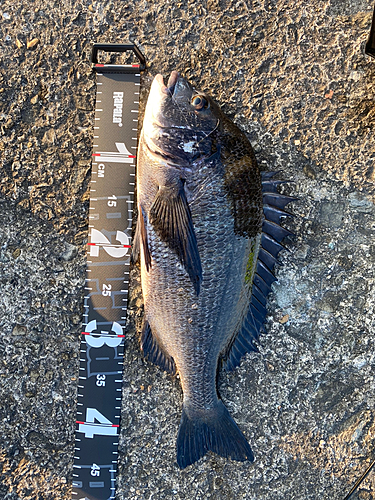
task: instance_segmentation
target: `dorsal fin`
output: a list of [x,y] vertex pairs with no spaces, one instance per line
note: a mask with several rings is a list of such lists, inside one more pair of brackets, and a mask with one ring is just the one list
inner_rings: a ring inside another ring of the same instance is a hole
[[244,354],[252,351],[258,352],[255,342],[262,332],[267,312],[266,307],[266,299],[272,284],[276,279],[273,273],[274,267],[278,260],[278,254],[284,248],[281,242],[287,235],[294,235],[290,231],[282,227],[280,223],[282,217],[292,216],[283,209],[287,204],[295,199],[278,193],[277,186],[282,182],[272,179],[274,172],[262,173],[262,185],[264,206],[263,210],[264,216],[263,220],[261,241],[253,280],[250,304],[237,334],[233,339],[223,357],[223,366],[229,372],[239,365],[241,359]]

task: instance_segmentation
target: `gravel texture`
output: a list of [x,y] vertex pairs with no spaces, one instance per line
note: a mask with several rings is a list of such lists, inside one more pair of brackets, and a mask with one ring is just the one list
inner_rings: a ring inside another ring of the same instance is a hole
[[[263,169],[280,171],[284,192],[299,197],[290,208],[296,216],[285,223],[297,236],[288,240],[270,302],[266,334],[261,339],[260,353],[248,355],[234,373],[220,376],[220,391],[225,402],[252,445],[257,459],[253,464],[232,462],[210,454],[182,472],[175,462],[175,445],[182,400],[179,382],[142,360],[137,337],[143,313],[138,268],[134,268],[129,328],[126,338],[122,419],[117,499],[160,499],[341,500],[375,456],[374,370],[375,248],[375,149],[373,131],[375,120],[375,61],[363,55],[371,24],[373,0],[215,0],[163,2],[152,0],[93,2],[60,0],[1,1],[0,8],[0,327],[0,498],[6,500],[70,500],[83,291],[95,91],[95,78],[88,63],[92,42],[137,42],[149,61],[141,98],[144,105],[152,75],[178,69],[200,89],[209,91],[233,120],[248,134]],[[352,499],[375,499],[375,474],[369,475]]]

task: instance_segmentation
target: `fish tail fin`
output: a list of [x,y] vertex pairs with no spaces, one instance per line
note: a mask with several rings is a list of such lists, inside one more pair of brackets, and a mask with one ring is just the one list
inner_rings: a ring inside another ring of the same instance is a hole
[[221,456],[239,461],[253,461],[254,457],[253,453],[246,439],[229,413],[222,401],[218,400],[218,403],[213,410],[203,412],[189,411],[189,408],[183,407],[182,415],[177,440],[177,461],[180,468],[182,469],[192,464],[201,458],[210,450]]

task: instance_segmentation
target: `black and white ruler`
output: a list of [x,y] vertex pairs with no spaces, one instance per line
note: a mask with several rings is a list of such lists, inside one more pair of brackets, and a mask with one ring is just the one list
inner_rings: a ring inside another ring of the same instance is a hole
[[[85,290],[82,336],[80,350],[80,362],[72,500],[109,500],[115,498],[115,489],[121,405],[124,330],[127,306],[136,157],[138,112],[140,84],[140,71],[144,69],[145,59],[134,44],[94,44],[92,54],[93,67],[97,75],[97,87],[91,186],[90,190],[89,233],[87,256],[87,274]],[[139,60],[138,64],[99,64],[97,58],[98,50],[109,52],[133,51]]]

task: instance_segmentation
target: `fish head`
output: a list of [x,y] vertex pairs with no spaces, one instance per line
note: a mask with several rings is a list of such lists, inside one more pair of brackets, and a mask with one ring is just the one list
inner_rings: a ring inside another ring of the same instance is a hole
[[163,77],[159,74],[154,78],[147,103],[143,125],[143,136],[150,151],[175,164],[188,164],[197,159],[210,157],[215,151],[215,132],[219,126],[221,113],[220,109],[209,96],[202,92],[196,91],[177,71],[172,71],[166,86]]

